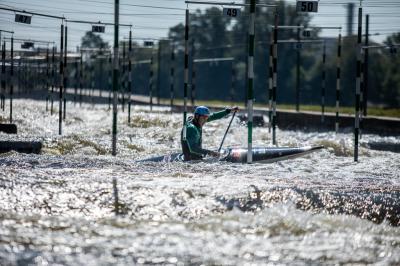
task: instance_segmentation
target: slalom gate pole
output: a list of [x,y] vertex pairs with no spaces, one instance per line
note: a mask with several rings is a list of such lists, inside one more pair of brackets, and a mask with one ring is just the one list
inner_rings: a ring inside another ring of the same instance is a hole
[[112,137],[112,156],[116,156],[117,152],[116,148],[117,140],[117,105],[118,95],[117,95],[119,84],[118,85],[119,79],[119,24],[119,0],[115,0],[115,4],[114,17],[115,20],[114,25],[114,59],[113,68],[114,66],[113,73],[113,114]]
[[354,140],[354,161],[358,163],[358,152],[359,132],[359,113],[360,101],[361,79],[360,81],[361,73],[361,52],[362,46],[361,48],[362,22],[362,10],[361,3],[360,1],[360,6],[358,12],[358,30],[357,43],[356,52],[357,56],[356,81],[355,106],[355,117]]
[[248,41],[248,71],[247,75],[248,83],[247,103],[248,119],[247,123],[248,129],[248,144],[247,159],[247,163],[252,163],[253,160],[252,155],[252,147],[253,113],[253,106],[254,98],[253,94],[254,86],[254,60],[255,38],[255,13],[256,1],[252,0],[250,2],[250,15],[248,35],[249,36]]
[[64,45],[64,25],[62,20],[61,28],[61,32],[60,49],[60,57],[59,68],[60,76],[59,95],[59,135],[62,135],[62,118],[63,108],[62,103],[63,99],[63,95],[64,75],[64,65],[63,61]]

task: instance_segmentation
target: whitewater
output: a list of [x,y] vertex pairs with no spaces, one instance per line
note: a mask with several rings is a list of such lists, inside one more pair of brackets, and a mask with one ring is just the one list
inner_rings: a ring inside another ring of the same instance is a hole
[[[58,136],[58,109],[51,116],[44,101],[14,99],[14,122],[18,127],[18,135],[0,134],[0,140],[43,141],[42,154],[26,154],[11,152],[0,154],[0,265],[123,265],[146,264],[175,265],[306,265],[314,264],[335,265],[400,265],[400,153],[370,149],[369,143],[376,142],[399,145],[400,138],[395,136],[362,135],[358,162],[353,161],[353,135],[351,131],[323,132],[277,131],[277,145],[290,147],[324,145],[325,149],[294,159],[268,164],[235,164],[216,161],[159,163],[137,161],[150,157],[180,151],[180,132],[182,124],[182,113],[173,113],[166,107],[133,106],[130,123],[128,123],[127,108],[118,110],[117,156],[111,156],[112,111],[105,105],[67,103],[67,113],[62,136]],[[229,122],[227,118],[206,124],[203,130],[203,147],[217,149]],[[247,147],[247,126],[235,118],[224,142],[224,147]],[[256,127],[253,131],[254,146],[271,146],[271,135],[266,127]],[[120,215],[115,215],[113,179],[117,179]],[[8,112],[0,110],[0,122],[7,122]]]

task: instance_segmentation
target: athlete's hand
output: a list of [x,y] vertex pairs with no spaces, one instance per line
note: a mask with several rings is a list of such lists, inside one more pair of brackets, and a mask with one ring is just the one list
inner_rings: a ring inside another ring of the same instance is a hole
[[230,110],[232,112],[236,112],[240,109],[239,108],[238,106],[233,106],[235,107],[231,107]]

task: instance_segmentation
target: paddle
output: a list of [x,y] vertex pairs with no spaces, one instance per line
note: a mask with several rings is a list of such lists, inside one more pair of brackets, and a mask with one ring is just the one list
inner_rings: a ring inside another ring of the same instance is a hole
[[219,153],[221,149],[227,134],[233,120],[237,111],[236,109],[233,114],[229,124],[226,130],[220,145],[218,151]]

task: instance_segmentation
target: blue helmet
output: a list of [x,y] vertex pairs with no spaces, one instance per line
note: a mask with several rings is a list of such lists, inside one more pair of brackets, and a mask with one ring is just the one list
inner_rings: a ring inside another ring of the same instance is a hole
[[210,112],[208,108],[204,106],[200,106],[196,107],[194,114],[202,115],[205,116],[209,116],[210,114]]

